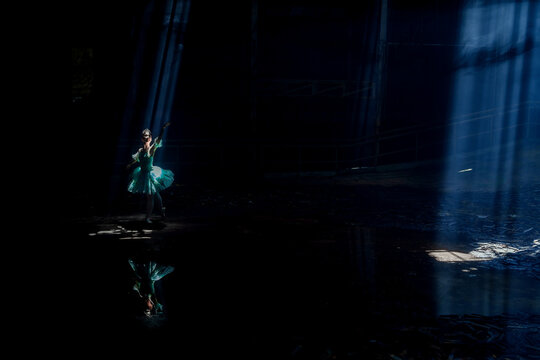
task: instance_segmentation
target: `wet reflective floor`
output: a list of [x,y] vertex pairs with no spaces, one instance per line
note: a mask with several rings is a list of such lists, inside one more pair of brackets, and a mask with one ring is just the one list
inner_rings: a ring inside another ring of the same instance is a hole
[[[522,324],[530,324],[529,314],[540,314],[540,289],[538,280],[516,271],[487,268],[479,261],[444,262],[432,256],[433,251],[442,251],[445,240],[435,234],[410,230],[365,228],[353,226],[338,226],[299,219],[278,222],[256,218],[209,218],[207,223],[188,219],[147,226],[130,220],[98,225],[87,239],[86,255],[95,253],[91,263],[80,264],[97,284],[88,285],[104,293],[88,293],[99,310],[97,325],[105,327],[97,335],[97,339],[111,331],[134,341],[158,342],[163,346],[180,346],[193,355],[216,351],[220,348],[260,357],[294,358],[327,351],[342,353],[340,358],[362,358],[362,347],[393,339],[389,331],[409,326],[425,326],[442,315],[475,315],[492,316],[516,314],[522,317]],[[129,259],[142,263],[150,261],[174,267],[174,271],[156,282],[156,292],[163,307],[162,313],[148,317],[136,306],[130,292],[135,277]],[[81,309],[82,319],[96,326],[95,309]],[[402,345],[401,351],[418,346],[409,342]],[[464,253],[467,249],[454,249],[454,253]]]
[[[491,267],[491,259],[478,256],[474,251],[475,232],[433,229],[428,223],[433,193],[410,188],[366,187],[355,184],[357,193],[369,194],[371,202],[362,208],[353,208],[338,202],[346,196],[327,184],[321,186],[331,193],[333,203],[316,202],[317,189],[308,194],[305,187],[278,187],[258,193],[184,190],[164,195],[169,216],[148,225],[136,210],[105,217],[87,216],[69,223],[80,261],[74,271],[79,297],[74,314],[81,328],[80,337],[89,347],[112,346],[121,353],[149,350],[153,355],[171,353],[176,358],[202,359],[221,357],[260,359],[515,359],[540,357],[540,281],[535,272],[512,267]],[[140,300],[141,282],[129,261],[140,264],[157,264],[175,269],[153,282],[153,313],[145,313],[146,306]],[[263,192],[265,197],[281,199],[261,207]],[[390,214],[394,217],[389,227],[388,217],[372,214]],[[417,220],[416,226],[412,226],[411,215]],[[403,207],[389,206],[390,201]],[[163,307],[155,311],[157,302]]]

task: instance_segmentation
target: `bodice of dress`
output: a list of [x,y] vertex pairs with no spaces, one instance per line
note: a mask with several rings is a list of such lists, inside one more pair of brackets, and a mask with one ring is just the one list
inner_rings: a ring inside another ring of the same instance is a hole
[[143,151],[139,156],[139,160],[141,171],[145,171],[148,172],[152,171],[153,163],[153,156],[149,155],[148,153]]

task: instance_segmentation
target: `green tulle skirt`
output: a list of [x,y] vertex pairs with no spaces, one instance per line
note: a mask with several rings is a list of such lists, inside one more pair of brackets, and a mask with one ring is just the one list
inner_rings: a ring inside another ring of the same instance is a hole
[[154,194],[170,187],[174,180],[174,175],[172,171],[161,168],[157,166],[152,166],[150,171],[146,170],[141,170],[141,167],[135,168],[131,174],[128,187],[128,191],[132,193],[143,194]]

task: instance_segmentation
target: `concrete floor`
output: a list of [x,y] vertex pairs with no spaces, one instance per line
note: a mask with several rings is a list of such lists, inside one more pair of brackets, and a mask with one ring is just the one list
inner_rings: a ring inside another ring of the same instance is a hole
[[[106,217],[92,212],[71,217],[66,225],[77,246],[75,250],[80,258],[73,282],[82,283],[75,312],[83,329],[80,339],[96,346],[111,344],[123,351],[146,348],[155,354],[166,349],[186,358],[214,358],[218,356],[257,359],[443,359],[540,358],[540,279],[534,265],[538,263],[538,256],[513,256],[511,262],[474,256],[475,244],[490,237],[488,218],[477,216],[481,201],[465,205],[453,223],[444,221],[439,208],[441,190],[436,169],[415,167],[367,171],[339,176],[273,179],[259,185],[226,187],[178,184],[163,193],[168,216],[166,220],[145,224],[140,198],[126,195],[117,210]],[[163,314],[147,317],[132,306],[129,294],[135,277],[127,259],[143,262],[150,260],[176,268],[156,283],[156,292],[164,308]],[[534,215],[536,201],[523,203],[526,211],[519,211],[521,223],[513,222],[515,232],[529,230],[522,236],[532,240],[540,238],[540,226]],[[536,195],[539,188],[532,182],[531,191]]]

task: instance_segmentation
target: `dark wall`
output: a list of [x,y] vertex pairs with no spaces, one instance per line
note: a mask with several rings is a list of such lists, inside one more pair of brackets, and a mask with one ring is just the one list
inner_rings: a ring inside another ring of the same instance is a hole
[[[388,28],[386,52],[384,105],[382,110],[381,132],[388,132],[410,128],[427,124],[444,124],[448,118],[451,87],[455,69],[453,60],[460,26],[462,5],[459,1],[451,2],[409,2],[390,0],[388,8]],[[380,163],[390,163],[419,160],[444,156],[446,131],[445,127],[423,133],[384,140],[380,143],[382,153],[397,153],[380,158]],[[425,145],[419,152],[416,147],[419,143]]]
[[[364,1],[353,4],[348,1],[258,1],[208,3],[192,1],[186,29],[182,37],[184,48],[170,120],[174,123],[167,131],[168,146],[162,161],[183,177],[213,177],[217,170],[234,178],[255,177],[276,171],[333,171],[359,166],[420,160],[444,155],[444,139],[448,130],[444,125],[448,118],[451,84],[455,69],[455,49],[464,4],[460,2],[388,0],[386,40],[380,41],[381,1]],[[156,47],[163,20],[163,1],[141,0],[109,3],[103,1],[79,2],[72,12],[73,100],[74,138],[87,162],[105,169],[113,176],[123,160],[116,157],[119,143],[126,145],[126,154],[137,146]],[[384,137],[391,131],[440,123],[440,128],[397,138]],[[128,103],[129,93],[137,90],[137,95]],[[134,69],[141,71],[134,83]],[[372,141],[376,134],[379,138],[378,147]],[[418,152],[419,141],[423,143],[423,150]],[[98,147],[94,135],[100,133]]]

